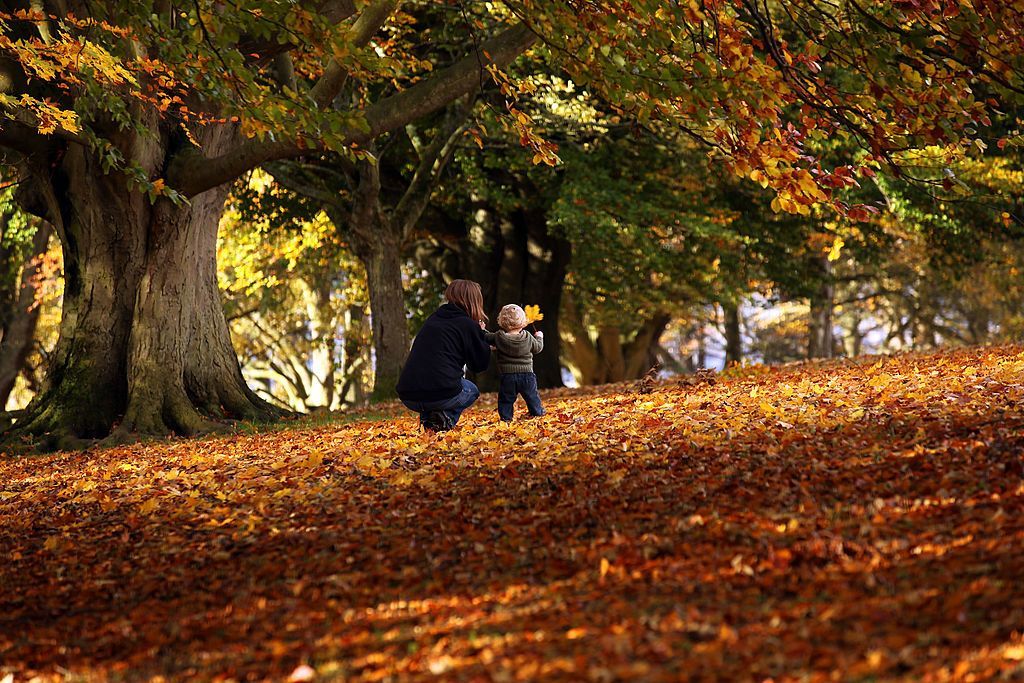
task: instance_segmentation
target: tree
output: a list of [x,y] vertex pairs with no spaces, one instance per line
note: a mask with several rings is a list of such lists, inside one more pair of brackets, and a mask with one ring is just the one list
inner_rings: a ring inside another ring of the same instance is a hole
[[427,205],[467,125],[474,100],[467,95],[469,101],[450,105],[436,127],[409,125],[368,148],[369,158],[352,162],[337,154],[310,161],[277,163],[268,168],[281,185],[305,197],[325,212],[335,227],[351,246],[365,269],[370,302],[374,356],[374,382],[371,400],[384,400],[396,397],[395,388],[410,345],[410,336],[403,293],[402,264],[414,229]]
[[[399,3],[374,1],[360,8],[346,1],[321,3],[310,9],[270,2],[229,9],[203,2],[186,5],[44,3],[43,12],[4,4],[3,104],[8,115],[0,139],[23,175],[18,198],[26,209],[51,221],[63,245],[66,281],[61,335],[50,373],[50,388],[30,405],[16,430],[23,434],[50,435],[50,441],[105,436],[119,420],[119,434],[191,433],[216,428],[213,417],[264,418],[281,414],[245,385],[233,350],[216,285],[215,243],[229,180],[268,160],[300,155],[324,144],[343,151],[400,127],[477,87],[484,66],[506,64],[536,39],[522,23],[505,28],[464,55],[423,78],[424,68],[413,68],[416,83],[371,100],[361,101],[358,89],[348,89],[353,104],[333,105],[348,83],[364,78],[397,79],[406,68],[399,58],[380,58],[370,43]],[[310,87],[297,89],[290,72],[308,70],[318,75]]]
[[336,410],[345,404],[362,403],[371,373],[365,276],[358,262],[322,211],[306,220],[266,173],[255,173],[247,183],[237,183],[221,224],[218,258],[220,286],[225,295],[225,309],[245,377],[268,401],[296,411]]

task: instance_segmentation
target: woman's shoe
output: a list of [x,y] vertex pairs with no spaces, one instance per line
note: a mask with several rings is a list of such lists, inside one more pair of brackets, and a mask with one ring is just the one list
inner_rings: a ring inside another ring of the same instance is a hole
[[421,426],[425,431],[442,432],[452,429],[454,425],[450,417],[443,411],[430,411],[421,415]]

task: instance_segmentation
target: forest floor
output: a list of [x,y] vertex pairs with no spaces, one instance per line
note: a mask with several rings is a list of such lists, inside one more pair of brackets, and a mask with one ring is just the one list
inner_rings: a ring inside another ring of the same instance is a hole
[[646,394],[635,384],[546,393],[546,417],[499,425],[493,396],[485,396],[454,431],[436,437],[419,432],[412,414],[263,433],[28,457],[0,457],[0,680],[263,680],[759,680],[1022,680],[1024,665],[1024,345],[730,371],[721,376],[661,382]]

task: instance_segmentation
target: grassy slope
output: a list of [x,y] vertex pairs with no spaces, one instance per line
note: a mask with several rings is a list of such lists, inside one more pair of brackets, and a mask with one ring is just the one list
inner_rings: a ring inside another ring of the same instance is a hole
[[1024,671],[1024,514],[1024,346],[741,371],[712,385],[667,382],[646,395],[624,386],[546,395],[547,417],[500,426],[492,398],[471,409],[458,429],[439,438],[420,434],[411,415],[201,441],[181,441],[44,457],[0,458],[0,674],[95,679],[283,678],[292,673],[361,680],[386,678],[672,680],[682,677],[793,680],[956,679]]

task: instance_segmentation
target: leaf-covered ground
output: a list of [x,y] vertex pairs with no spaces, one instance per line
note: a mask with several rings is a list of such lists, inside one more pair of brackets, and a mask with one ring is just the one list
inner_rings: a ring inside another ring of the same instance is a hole
[[546,395],[546,418],[498,425],[492,398],[473,407],[457,430],[436,438],[420,434],[410,413],[388,419],[244,436],[0,460],[0,679],[164,679],[526,680],[958,680],[1024,677],[1024,346],[741,371],[712,382],[665,382],[646,394],[627,386]]

